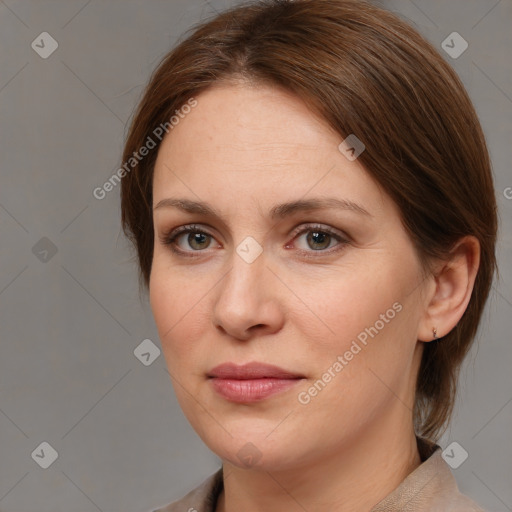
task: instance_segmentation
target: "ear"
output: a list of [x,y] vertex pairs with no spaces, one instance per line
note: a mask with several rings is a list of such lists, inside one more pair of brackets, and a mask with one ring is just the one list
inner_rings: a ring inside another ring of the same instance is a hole
[[418,325],[418,340],[426,342],[434,341],[433,329],[437,329],[437,339],[447,335],[457,324],[464,313],[470,300],[480,261],[480,244],[477,238],[473,236],[467,236],[460,239],[452,250],[448,259],[440,262],[431,278],[432,282],[431,292],[426,298],[425,310]]

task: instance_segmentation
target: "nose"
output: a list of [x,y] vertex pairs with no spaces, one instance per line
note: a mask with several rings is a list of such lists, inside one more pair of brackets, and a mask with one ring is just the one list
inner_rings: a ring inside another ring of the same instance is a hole
[[280,281],[268,267],[263,253],[254,261],[250,263],[234,252],[232,266],[217,286],[217,295],[214,304],[212,320],[216,329],[220,330],[222,334],[240,340],[248,340],[255,336],[259,336],[276,333],[282,328],[284,320],[283,304],[280,298]]

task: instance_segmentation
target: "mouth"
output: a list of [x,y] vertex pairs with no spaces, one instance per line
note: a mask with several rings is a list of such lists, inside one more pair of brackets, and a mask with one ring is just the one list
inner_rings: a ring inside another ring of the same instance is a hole
[[224,363],[212,369],[207,376],[214,390],[226,400],[237,403],[248,403],[260,401],[278,393],[288,390],[304,379],[305,376],[276,366],[257,362],[253,362],[243,365],[237,365],[233,363]]

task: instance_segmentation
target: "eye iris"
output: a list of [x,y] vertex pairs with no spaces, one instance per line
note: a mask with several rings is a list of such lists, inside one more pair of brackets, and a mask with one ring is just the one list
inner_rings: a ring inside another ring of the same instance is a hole
[[[191,247],[195,248],[196,249],[202,249],[205,247],[193,247],[196,242],[200,244],[205,242],[207,239],[208,235],[207,235],[203,233],[190,233],[187,240]],[[207,244],[206,247],[208,246]]]
[[[308,243],[312,241],[315,244],[319,244],[324,245],[321,247],[316,249],[321,249],[329,246],[330,239],[330,235],[329,234],[316,231],[313,231],[308,234],[307,239]],[[326,239],[327,240],[327,244],[323,243]]]
[[[307,235],[307,242],[309,246],[315,250],[321,250],[327,248],[330,244],[332,235],[330,233],[323,231],[309,231]],[[210,235],[199,231],[189,231],[187,238],[187,242],[191,248],[198,251],[206,248],[210,245],[209,243]]]

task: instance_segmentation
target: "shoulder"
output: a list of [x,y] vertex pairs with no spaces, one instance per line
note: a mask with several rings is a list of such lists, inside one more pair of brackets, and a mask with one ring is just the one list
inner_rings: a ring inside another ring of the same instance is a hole
[[215,473],[211,475],[197,487],[191,491],[181,499],[155,509],[152,509],[146,512],[214,512],[217,498],[223,487],[223,477],[222,468]]
[[432,475],[432,483],[429,494],[432,499],[432,503],[431,512],[486,512],[474,501],[459,491],[455,478],[450,467],[443,457],[441,448],[438,446],[427,462],[430,461],[429,475]]
[[[398,510],[420,512],[485,512],[478,504],[460,492],[450,467],[442,457],[442,448],[433,444],[428,450],[427,458],[422,458],[423,462],[389,495],[373,508],[371,512],[390,512]],[[420,451],[426,453],[426,449],[424,445]]]

